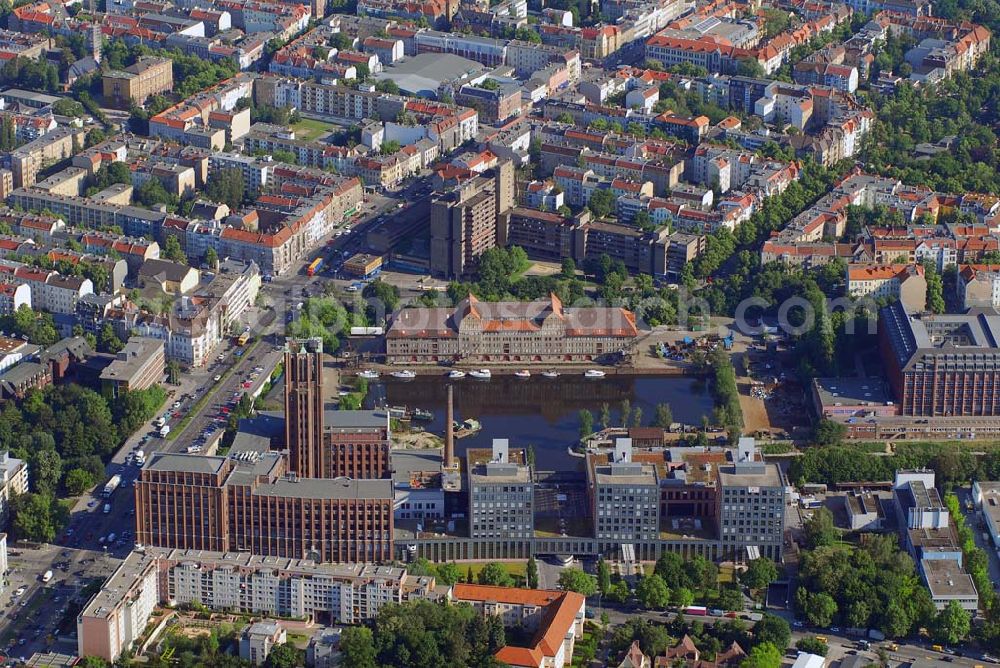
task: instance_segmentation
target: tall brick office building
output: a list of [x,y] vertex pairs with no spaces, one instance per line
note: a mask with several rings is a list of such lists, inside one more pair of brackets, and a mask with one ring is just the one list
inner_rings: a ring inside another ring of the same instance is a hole
[[1000,416],[1000,315],[994,310],[971,310],[965,314],[917,315],[909,313],[899,301],[880,310],[879,327],[879,344],[882,358],[900,413],[909,416]]
[[324,411],[322,388],[322,347],[320,341],[289,341],[285,356],[286,434],[287,452],[262,449],[235,450],[225,457],[167,453],[155,453],[136,482],[136,541],[145,545],[170,548],[224,551],[246,551],[261,555],[338,562],[379,562],[393,559],[393,489],[389,464],[389,421],[386,413],[366,411]]

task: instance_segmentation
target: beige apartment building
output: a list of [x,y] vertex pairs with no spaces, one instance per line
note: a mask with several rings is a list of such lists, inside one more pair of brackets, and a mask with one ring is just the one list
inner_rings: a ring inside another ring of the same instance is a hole
[[123,70],[114,70],[103,74],[103,95],[107,103],[127,109],[131,103],[142,105],[150,96],[169,91],[173,88],[172,62],[169,58],[145,57]]

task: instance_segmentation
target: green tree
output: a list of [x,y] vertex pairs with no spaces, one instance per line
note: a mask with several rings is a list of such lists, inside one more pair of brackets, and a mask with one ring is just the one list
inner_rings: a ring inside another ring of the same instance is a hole
[[169,360],[166,365],[167,382],[173,385],[178,385],[180,381],[181,368],[179,363],[175,360]]
[[488,562],[479,573],[478,578],[478,583],[482,585],[488,585],[510,587],[515,586],[514,580],[510,574],[502,564],[495,562]]
[[593,415],[588,409],[581,409],[578,414],[579,418],[579,432],[581,440],[585,439],[593,433]]
[[601,407],[600,416],[600,423],[603,429],[607,429],[611,427],[610,409],[608,403],[604,402]]
[[19,539],[34,542],[51,543],[55,538],[63,522],[60,506],[54,497],[48,494],[26,493],[12,499],[13,529],[15,536]]
[[219,260],[218,255],[215,249],[210,246],[206,251],[204,257],[204,261],[210,268],[215,268]]
[[673,423],[673,419],[671,407],[665,403],[659,403],[656,407],[653,423],[654,426],[666,429]]
[[780,668],[782,661],[782,652],[776,647],[769,643],[761,643],[753,647],[748,656],[741,662],[741,668]]
[[626,581],[622,579],[613,583],[610,588],[605,594],[608,599],[620,603],[626,603],[631,597],[632,593]]
[[61,478],[63,465],[62,459],[56,450],[54,442],[50,434],[36,434],[35,437],[42,436],[52,442],[50,447],[43,449],[33,449],[29,462],[31,477],[30,476],[33,491],[45,495],[54,496]]
[[342,656],[342,664],[354,668],[376,668],[377,664],[376,659],[377,654],[372,630],[364,626],[351,626],[343,629],[340,640],[340,649]]
[[769,614],[765,614],[762,619],[755,624],[754,629],[754,643],[769,643],[783,651],[788,645],[791,639],[791,630],[787,621],[774,615]]
[[955,645],[967,637],[971,629],[971,619],[969,613],[963,609],[958,601],[953,600],[948,602],[947,606],[935,615],[933,626],[933,636],[939,642]]
[[179,241],[175,235],[169,234],[166,237],[162,254],[165,259],[181,264],[187,264],[187,259],[183,250],[181,249]]
[[813,593],[808,595],[807,601],[804,611],[807,619],[811,625],[822,628],[828,627],[832,622],[838,610],[836,601],[827,593]]
[[457,564],[453,562],[449,562],[436,565],[436,574],[437,580],[444,584],[449,586],[461,581],[461,572]]
[[288,643],[284,643],[273,647],[268,655],[264,665],[268,668],[294,668],[305,665],[305,652]]
[[597,591],[597,583],[594,577],[577,568],[565,568],[560,573],[558,582],[561,588],[568,591],[574,591],[588,597],[594,595]]
[[567,112],[563,112],[556,116],[555,120],[560,123],[573,125],[575,122],[574,117]]
[[686,608],[694,603],[695,597],[693,592],[688,587],[679,587],[671,590],[671,603],[678,608]]
[[760,557],[749,562],[746,570],[740,575],[740,579],[743,584],[751,589],[761,590],[766,588],[778,578],[778,570],[776,564],[771,560],[765,557]]
[[642,421],[642,409],[640,406],[636,406],[632,411],[631,426],[634,427],[641,427]]
[[667,607],[670,603],[670,592],[663,578],[654,573],[654,574],[643,577],[640,581],[636,589],[636,596],[642,605],[648,609],[662,609]]
[[567,257],[562,260],[561,269],[561,276],[568,280],[575,278],[577,269],[575,261],[571,257]]
[[539,585],[539,577],[537,564],[533,555],[528,558],[526,569],[526,583],[528,588],[533,589],[537,589]]
[[823,546],[833,545],[839,538],[839,533],[834,524],[833,515],[829,509],[822,507],[815,510],[812,517],[803,524],[803,528],[807,546],[811,549]]
[[99,333],[97,339],[98,347],[98,351],[113,354],[117,354],[124,346],[124,344],[115,332],[110,323],[105,323]]
[[814,442],[820,445],[839,445],[847,435],[847,427],[843,424],[827,418],[821,418],[816,424],[813,431],[813,438]]
[[97,483],[88,471],[80,468],[74,468],[66,472],[63,481],[63,485],[67,493],[72,496],[76,496],[82,494],[88,489]]
[[587,205],[591,212],[597,219],[601,219],[610,215],[614,210],[616,199],[614,195],[610,190],[604,189],[597,189],[592,193]]
[[610,568],[602,556],[598,560],[596,568],[598,587],[602,593],[607,594],[611,587],[611,572]]
[[234,168],[226,168],[213,171],[209,176],[206,183],[206,194],[214,201],[224,203],[233,211],[237,210],[242,204],[245,194],[245,186],[241,170]]
[[820,656],[826,656],[828,649],[828,644],[820,640],[815,636],[808,636],[798,640],[795,644],[796,649],[808,653]]

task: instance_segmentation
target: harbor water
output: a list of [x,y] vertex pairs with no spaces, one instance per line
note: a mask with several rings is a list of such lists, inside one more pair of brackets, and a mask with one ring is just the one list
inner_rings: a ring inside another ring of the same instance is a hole
[[470,418],[481,422],[482,428],[479,432],[456,441],[456,452],[461,455],[468,447],[489,447],[493,438],[508,438],[512,447],[534,446],[537,468],[544,470],[562,470],[578,468],[581,460],[569,456],[566,449],[579,439],[580,409],[589,409],[594,417],[594,428],[599,430],[602,405],[608,404],[612,426],[621,426],[622,401],[628,400],[631,413],[640,408],[642,425],[649,425],[654,420],[657,403],[670,405],[675,422],[699,425],[703,415],[711,414],[714,404],[703,379],[673,376],[638,376],[616,375],[597,380],[585,379],[580,373],[568,372],[556,378],[546,378],[536,374],[526,380],[510,376],[495,376],[487,381],[468,378],[450,380],[442,376],[419,376],[415,379],[405,380],[384,376],[370,385],[366,406],[404,406],[428,410],[433,413],[433,421],[416,423],[433,433],[443,434],[445,421],[447,384],[454,385],[455,419],[460,422]]

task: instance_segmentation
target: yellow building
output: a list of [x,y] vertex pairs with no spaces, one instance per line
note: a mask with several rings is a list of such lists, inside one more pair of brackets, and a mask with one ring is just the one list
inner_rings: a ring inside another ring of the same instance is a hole
[[103,95],[107,103],[126,108],[132,103],[142,105],[151,96],[172,90],[173,86],[172,61],[166,58],[154,57],[145,57],[123,70],[115,70],[103,74]]

